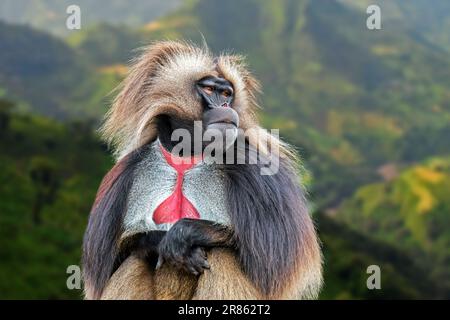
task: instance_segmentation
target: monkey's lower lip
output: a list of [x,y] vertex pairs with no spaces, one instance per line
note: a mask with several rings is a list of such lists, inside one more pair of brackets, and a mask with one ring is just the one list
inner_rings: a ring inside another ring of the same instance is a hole
[[237,123],[231,120],[222,120],[224,121],[219,121],[213,122],[208,124],[208,126],[212,124],[219,124],[232,125],[236,127],[237,127]]

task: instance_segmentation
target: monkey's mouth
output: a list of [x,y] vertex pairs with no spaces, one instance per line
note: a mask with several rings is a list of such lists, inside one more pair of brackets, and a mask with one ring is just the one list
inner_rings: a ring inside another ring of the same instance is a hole
[[220,107],[221,108],[216,108],[209,110],[204,113],[203,120],[204,124],[208,129],[212,127],[228,127],[232,128],[233,127],[237,128],[239,125],[239,119],[238,114],[234,110],[230,108]]

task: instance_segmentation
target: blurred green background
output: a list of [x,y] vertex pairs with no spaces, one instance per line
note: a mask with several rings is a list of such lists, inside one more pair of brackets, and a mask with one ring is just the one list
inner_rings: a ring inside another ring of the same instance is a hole
[[[268,128],[279,128],[282,136],[297,147],[303,159],[312,209],[323,244],[325,263],[325,284],[321,299],[391,299],[450,298],[450,2],[446,0],[283,0],[279,1],[243,0],[100,1],[2,0],[0,8],[0,298],[81,299],[81,291],[66,289],[67,265],[79,264],[82,238],[88,215],[99,182],[113,162],[107,148],[99,140],[95,131],[112,98],[109,93],[126,74],[128,60],[135,55],[134,49],[157,39],[185,38],[200,43],[203,35],[214,52],[225,50],[246,54],[250,67],[263,84],[261,122]],[[82,29],[70,31],[65,28],[66,6],[77,3],[81,9]],[[381,7],[382,30],[371,31],[366,28],[366,8],[371,3]],[[381,290],[368,290],[366,269],[371,263],[381,267]]]

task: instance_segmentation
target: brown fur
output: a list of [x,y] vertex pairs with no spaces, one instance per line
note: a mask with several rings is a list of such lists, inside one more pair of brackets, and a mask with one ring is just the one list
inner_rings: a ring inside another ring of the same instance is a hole
[[[235,90],[234,108],[239,115],[241,128],[245,130],[252,129],[248,138],[250,143],[261,151],[277,153],[283,158],[287,158],[293,164],[298,163],[291,148],[259,127],[255,114],[257,108],[256,95],[259,90],[259,84],[246,68],[242,57],[234,55],[221,55],[216,61],[206,48],[199,48],[184,42],[165,41],[156,43],[144,49],[142,55],[134,62],[127,77],[119,88],[120,91],[107,115],[101,131],[104,138],[114,149],[117,159],[122,159],[128,154],[156,138],[156,130],[155,117],[161,114],[176,114],[190,120],[201,120],[201,102],[193,94],[192,88],[195,81],[209,75],[222,76],[231,82]],[[299,261],[292,268],[293,272],[287,276],[284,283],[280,283],[272,296],[265,296],[256,289],[242,269],[234,253],[225,249],[212,249],[208,254],[208,261],[211,267],[197,279],[193,275],[183,274],[164,265],[158,271],[150,270],[147,263],[135,256],[129,257],[112,276],[102,295],[102,299],[278,299],[316,298],[321,285],[321,268],[322,262],[320,248],[312,223],[307,223]],[[86,290],[89,299],[89,286]]]
[[243,273],[233,253],[226,249],[212,249],[208,254],[208,259],[211,269],[206,271],[198,278],[192,275],[181,273],[177,270],[173,270],[169,265],[163,265],[158,271],[151,271],[146,261],[140,259],[135,256],[129,257],[113,275],[103,293],[101,299],[109,299],[144,300],[148,299],[169,300],[217,300],[222,299],[231,300],[258,299],[262,297]]
[[154,272],[148,266],[147,262],[135,256],[131,256],[124,261],[116,272],[112,276],[101,297],[102,300],[151,300],[155,299],[154,282]]

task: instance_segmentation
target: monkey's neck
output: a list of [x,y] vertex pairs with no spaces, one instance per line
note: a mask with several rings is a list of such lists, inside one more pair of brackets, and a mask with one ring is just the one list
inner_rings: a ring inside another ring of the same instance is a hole
[[185,157],[189,157],[194,156],[195,152],[194,140],[195,136],[192,121],[184,120],[173,117],[166,115],[160,115],[157,119],[157,124],[158,138],[161,144],[168,152],[172,153],[175,146],[181,142],[176,141],[172,141],[172,133],[177,129],[183,129],[188,131],[190,135],[191,139],[191,146],[183,146],[185,147],[180,149],[181,153],[177,156]]
[[167,163],[180,175],[184,174],[184,172],[190,169],[202,161],[203,157],[202,155],[186,156],[181,157],[174,154],[168,151],[159,139],[159,145],[162,153]]
[[156,224],[169,223],[173,223],[183,218],[193,218],[197,219],[201,217],[194,205],[183,195],[182,188],[185,172],[192,168],[202,160],[202,156],[184,157],[179,157],[175,156],[168,151],[160,144],[161,151],[166,161],[177,173],[176,183],[172,194],[159,205],[154,212],[153,216],[153,220]]
[[[126,230],[126,236],[139,232],[146,232],[152,230],[168,230],[176,220],[185,217],[195,218],[198,214],[200,218],[228,225],[230,224],[226,206],[225,177],[219,166],[209,164],[197,158],[193,159],[194,166],[181,163],[184,167],[178,166],[178,160],[186,160],[190,157],[178,158],[163,148],[160,141],[156,140],[143,149],[140,155],[142,160],[137,163],[132,176],[133,182],[127,198],[127,207],[124,222]],[[190,202],[191,206],[184,198]]]

